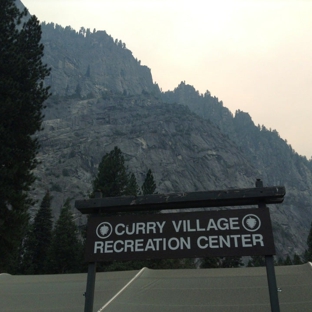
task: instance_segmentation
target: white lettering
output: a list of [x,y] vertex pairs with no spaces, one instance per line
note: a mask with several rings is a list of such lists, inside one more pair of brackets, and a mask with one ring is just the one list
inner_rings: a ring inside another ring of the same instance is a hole
[[163,223],[157,222],[156,223],[158,226],[161,234],[162,232],[163,234],[163,228],[166,222],[166,221],[161,222]]
[[143,234],[145,234],[145,223],[140,223],[142,222],[136,224],[136,234],[140,234],[140,230],[142,233]]
[[186,222],[188,221],[184,220],[183,221],[183,232],[186,232],[187,230],[187,223]]
[[[154,240],[155,243],[156,241],[156,249],[157,251],[160,250],[160,242],[163,240],[160,238],[156,238],[152,240]],[[164,249],[165,251],[165,248]]]
[[228,235],[227,234],[226,239],[222,236],[221,235],[219,241],[220,245],[220,249],[221,247],[222,249],[225,244],[226,246],[229,247],[231,246],[230,240],[230,236]]
[[[119,225],[118,223],[115,227],[115,231],[116,235],[123,235],[125,231],[124,230],[125,225],[121,223]],[[119,227],[123,227],[123,230],[119,231]]]
[[263,237],[261,234],[246,234],[242,235],[228,235],[224,236],[220,235],[210,236],[201,236],[197,238],[197,247],[201,249],[214,248],[233,248],[242,247],[247,248],[252,247],[257,245],[264,246]]
[[190,220],[187,220],[187,224],[188,232],[193,232],[197,230],[195,228],[191,228],[191,225]]
[[199,238],[198,236],[197,243],[198,247],[202,249],[206,249],[208,247],[208,243],[207,243],[204,245],[201,244],[201,240],[203,240],[207,241],[209,239],[205,236],[200,236]]
[[264,246],[263,240],[263,236],[260,234],[254,234],[252,235],[253,241],[253,245],[257,245],[257,243],[260,243],[260,246]]
[[104,245],[102,241],[96,241],[94,245],[94,253],[96,254],[98,250],[100,253],[103,253],[103,245]]
[[154,222],[147,222],[146,229],[146,230],[148,234],[152,232],[153,233],[155,234],[156,232],[156,223]]
[[136,230],[135,225],[136,224],[131,224],[133,225],[127,225],[126,228],[126,234],[129,235],[133,235],[135,232],[135,228]]
[[147,243],[145,247],[145,251],[149,250],[150,249],[153,251],[155,251],[155,246],[154,248],[153,240],[152,239],[148,239]]
[[143,244],[144,240],[142,239],[139,239],[135,240],[135,251],[140,251],[138,252],[144,251],[143,246]]
[[234,217],[236,218],[230,218],[230,229],[233,230],[238,230],[241,228],[237,225],[239,224],[238,221],[238,217]]
[[[114,246],[114,251],[118,253],[122,252],[123,250],[123,248],[124,242],[120,240],[116,240],[118,241],[115,241]],[[121,249],[117,249],[117,244],[121,244],[123,246],[119,248]]]
[[179,247],[179,240],[176,238],[170,238],[168,241],[168,245],[169,249],[173,250],[177,250]]
[[132,240],[125,240],[124,243],[124,252],[126,252],[128,251],[129,248],[132,253],[134,250],[134,241]]
[[252,247],[250,234],[246,234],[241,236],[242,242],[242,247]]
[[[220,230],[227,230],[229,229],[228,220],[224,218],[220,218],[219,220],[218,218],[217,225]],[[222,221],[222,225],[221,223]]]
[[196,219],[196,225],[197,231],[205,231],[205,228],[201,228],[200,225],[200,220]]
[[184,245],[186,248],[187,249],[191,249],[191,245],[190,236],[189,238],[188,236],[186,241],[185,238],[181,237],[180,240],[180,249],[184,249]]
[[112,253],[113,251],[113,241],[105,241],[105,244],[104,253]]
[[176,222],[177,221],[172,221],[172,223],[174,227],[176,232],[179,232],[182,224],[182,220],[180,220],[179,220],[177,225]]
[[218,236],[209,236],[209,247],[212,248],[219,248],[218,241]]
[[237,247],[238,247],[238,238],[241,236],[239,235],[231,235],[232,238],[234,238],[234,246]]
[[217,226],[214,221],[213,219],[210,219],[208,223],[207,230],[208,231],[210,231],[211,228],[215,229],[213,230],[218,230]]
[[166,238],[163,238],[163,250],[166,250]]

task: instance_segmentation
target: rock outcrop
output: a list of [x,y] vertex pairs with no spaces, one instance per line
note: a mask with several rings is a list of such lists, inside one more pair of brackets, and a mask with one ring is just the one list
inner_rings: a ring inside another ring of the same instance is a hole
[[297,154],[287,142],[280,137],[276,130],[270,130],[263,126],[255,126],[249,114],[238,110],[233,117],[231,113],[217,97],[212,97],[208,91],[203,95],[199,94],[194,87],[186,84],[183,81],[175,90],[167,92],[162,95],[163,100],[172,103],[179,103],[185,105],[199,116],[212,122],[242,150],[249,163],[253,165],[258,171],[260,176],[267,186],[282,185],[286,187],[287,193],[283,207],[285,207],[277,212],[278,216],[275,225],[275,232],[280,232],[281,243],[284,247],[284,253],[294,253],[297,249],[282,239],[289,237],[296,237],[301,251],[305,248],[308,233],[312,219],[312,162]]
[[92,97],[108,91],[120,92],[124,94],[137,94],[143,92],[152,92],[159,93],[159,87],[153,83],[150,69],[146,66],[142,66],[138,60],[134,58],[131,51],[127,49],[121,41],[115,40],[104,31],[93,31],[83,29],[78,33],[69,26],[64,28],[56,24],[42,24],[43,35],[42,36],[42,42],[45,47],[45,54],[44,61],[51,67],[52,71],[50,76],[45,82],[51,86],[51,92],[55,95],[67,96],[76,94],[82,97]]

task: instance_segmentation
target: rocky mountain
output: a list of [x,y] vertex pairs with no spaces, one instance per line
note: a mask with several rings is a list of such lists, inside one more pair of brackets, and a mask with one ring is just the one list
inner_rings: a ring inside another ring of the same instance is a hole
[[[87,197],[99,163],[103,155],[117,146],[123,151],[128,166],[141,184],[148,169],[152,169],[159,193],[253,187],[257,178],[261,178],[266,186],[285,185],[287,192],[285,203],[271,208],[276,247],[279,255],[302,254],[306,246],[306,239],[312,218],[311,199],[311,164],[304,158],[296,154],[278,134],[263,127],[256,127],[247,113],[237,112],[235,116],[208,92],[201,96],[193,87],[182,83],[172,92],[161,93],[153,82],[150,69],[140,64],[121,41],[115,40],[103,31],[93,31],[82,29],[78,33],[69,27],[64,28],[53,24],[43,24],[42,42],[45,46],[45,61],[52,69],[51,77],[45,83],[51,85],[52,96],[46,103],[44,130],[37,135],[41,143],[41,149],[38,157],[41,162],[35,172],[38,178],[34,186],[33,196],[40,201],[47,188],[52,192],[55,217],[67,197],[73,200]],[[82,217],[75,211],[78,222]]]
[[238,110],[234,116],[216,97],[212,97],[209,91],[204,94],[199,94],[194,87],[182,82],[175,90],[166,92],[162,94],[163,101],[170,103],[179,103],[184,105],[201,117],[212,122],[240,148],[248,160],[258,171],[260,176],[266,184],[271,186],[278,185],[282,185],[286,187],[287,193],[283,207],[285,207],[285,211],[281,211],[284,216],[276,225],[283,234],[291,236],[295,235],[293,226],[296,224],[296,231],[300,231],[301,239],[297,239],[305,244],[306,234],[306,229],[309,229],[311,222],[312,162],[299,155],[292,148],[287,142],[281,138],[276,130],[267,129],[265,126],[255,125],[252,120],[249,114]]
[[114,93],[107,93],[100,97],[85,99],[58,97],[53,96],[48,101],[45,113],[44,130],[37,134],[42,146],[38,157],[42,163],[37,169],[36,173],[39,178],[35,188],[42,191],[41,197],[45,188],[49,188],[53,192],[58,193],[54,200],[56,206],[60,205],[68,197],[86,196],[90,190],[92,180],[97,172],[97,167],[103,155],[118,146],[123,152],[129,168],[134,174],[141,185],[148,169],[152,169],[157,185],[157,191],[161,193],[204,190],[219,188],[246,187],[254,185],[257,170],[250,165],[240,149],[211,123],[199,117],[184,106],[175,104],[168,105],[150,94],[130,95],[126,96]]
[[78,33],[69,26],[64,28],[56,24],[48,24],[42,23],[42,41],[45,47],[45,61],[52,68],[52,72],[46,83],[51,86],[51,90],[54,95],[66,96],[76,94],[82,97],[91,97],[96,96],[107,90],[127,94],[137,94],[143,91],[159,93],[159,87],[153,84],[150,68],[140,65],[140,61],[134,58],[131,51],[126,48],[125,44],[120,41],[115,40],[104,31],[92,31],[82,28]]

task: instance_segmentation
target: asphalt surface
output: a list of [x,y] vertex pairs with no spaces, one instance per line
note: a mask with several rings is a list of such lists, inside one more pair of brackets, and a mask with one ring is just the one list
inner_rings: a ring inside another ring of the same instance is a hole
[[[94,311],[115,312],[167,312],[200,312],[204,311],[215,312],[251,312],[270,311],[270,304],[266,272],[265,268],[206,269],[180,270],[152,270],[145,268],[139,271],[97,273],[94,306]],[[39,311],[57,311],[61,312],[84,311],[84,297],[87,275],[83,274],[22,276],[13,276],[6,274],[0,274],[0,312]],[[303,265],[275,267],[277,284],[281,291],[278,292],[281,312],[304,312],[312,311],[312,268],[310,264]]]

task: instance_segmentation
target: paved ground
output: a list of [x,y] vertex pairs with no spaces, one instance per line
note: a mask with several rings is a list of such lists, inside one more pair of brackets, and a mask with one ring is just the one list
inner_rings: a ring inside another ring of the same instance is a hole
[[[116,312],[179,312],[231,312],[265,312],[270,311],[269,298],[265,268],[241,268],[235,269],[169,270],[153,270],[145,269],[140,271],[97,273],[94,311]],[[13,276],[5,274],[0,274],[0,312],[19,312],[24,311],[35,312],[60,311],[58,312],[84,311],[84,295],[86,284],[86,274],[49,275],[27,276]],[[276,267],[277,284],[281,289],[279,296],[281,312],[299,312],[312,311],[312,269],[310,264]]]

